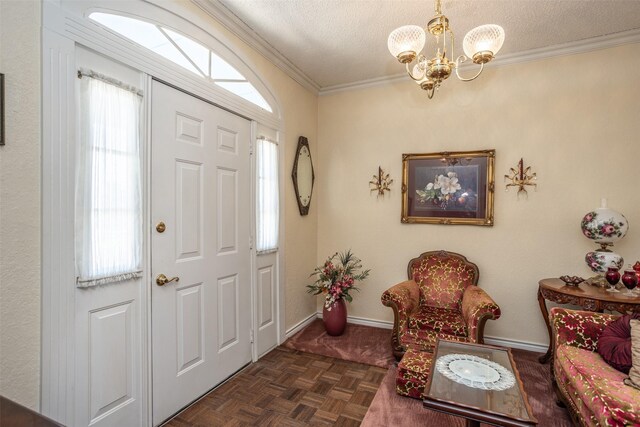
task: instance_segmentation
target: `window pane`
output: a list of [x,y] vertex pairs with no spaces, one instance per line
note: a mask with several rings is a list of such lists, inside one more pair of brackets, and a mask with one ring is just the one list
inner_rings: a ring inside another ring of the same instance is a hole
[[130,279],[138,276],[141,268],[142,239],[140,125],[141,99],[137,94],[98,79],[83,77],[81,83],[81,135],[79,143],[77,160],[75,225],[76,229],[76,257],[78,281],[78,286],[90,286]]
[[200,44],[188,38],[169,29],[163,27],[163,29],[169,36],[202,72],[205,76],[209,74],[209,50]]
[[256,160],[257,180],[257,242],[256,247],[258,252],[272,251],[278,249],[279,219],[279,194],[278,171],[278,148],[276,143],[260,138],[257,142],[257,156]]
[[211,78],[215,80],[219,79],[224,80],[233,80],[246,81],[245,77],[241,74],[233,67],[213,52],[211,54]]
[[119,34],[148,49],[149,49],[184,68],[200,76],[203,76],[180,52],[162,33],[156,26],[150,23],[127,17],[118,15],[95,12],[90,15],[90,18]]
[[[255,88],[245,77],[226,61],[199,43],[170,29],[164,27],[160,28],[153,24],[133,18],[107,13],[95,12],[88,15],[91,19],[101,24],[120,35],[156,53],[201,77],[210,77],[219,86],[268,111],[273,112],[271,107]],[[173,41],[180,49],[171,42]]]
[[218,82],[214,82],[221,87],[241,97],[266,110],[272,112],[270,105],[266,101],[260,94],[253,86],[253,85],[247,82]]

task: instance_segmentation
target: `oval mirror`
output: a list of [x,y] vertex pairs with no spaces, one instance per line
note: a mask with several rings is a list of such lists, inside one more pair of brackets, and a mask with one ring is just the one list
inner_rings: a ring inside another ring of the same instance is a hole
[[300,214],[304,216],[308,214],[313,189],[314,179],[314,173],[308,141],[306,137],[301,136],[299,139],[294,162],[292,177]]

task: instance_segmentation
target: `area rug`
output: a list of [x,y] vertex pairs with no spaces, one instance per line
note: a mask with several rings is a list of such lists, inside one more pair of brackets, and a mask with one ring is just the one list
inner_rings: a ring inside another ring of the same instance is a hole
[[[395,366],[391,366],[381,384],[362,422],[361,427],[377,427],[417,425],[463,427],[465,424],[463,419],[429,410],[423,407],[420,400],[400,396],[395,393],[395,382],[396,370]],[[552,388],[548,364],[542,366],[537,360],[539,354],[527,351],[513,349],[512,352],[534,415],[538,420],[540,426],[571,427],[572,423],[565,409],[558,407],[555,403],[555,394]]]
[[336,337],[331,336],[326,333],[322,320],[316,319],[315,321],[286,341],[283,345],[288,348],[297,350],[380,367],[387,368],[393,364],[394,359],[391,349],[391,330],[352,324],[347,324],[344,334]]

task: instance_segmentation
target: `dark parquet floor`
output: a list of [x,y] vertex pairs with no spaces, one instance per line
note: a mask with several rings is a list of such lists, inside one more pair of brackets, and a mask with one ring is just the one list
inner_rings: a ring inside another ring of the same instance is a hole
[[200,426],[359,426],[386,373],[386,369],[285,348],[279,346],[257,362],[250,365],[234,377],[179,414],[165,425],[173,427]]

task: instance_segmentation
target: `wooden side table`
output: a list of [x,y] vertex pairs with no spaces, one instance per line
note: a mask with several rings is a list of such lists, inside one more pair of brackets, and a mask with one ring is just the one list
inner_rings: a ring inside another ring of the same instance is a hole
[[538,298],[540,309],[548,331],[549,339],[549,346],[547,352],[539,358],[540,363],[545,363],[550,359],[552,348],[552,332],[549,320],[549,315],[545,300],[548,300],[560,304],[571,304],[579,306],[583,309],[588,311],[601,312],[605,310],[614,311],[625,314],[632,312],[640,312],[640,296],[632,297],[623,295],[623,291],[619,292],[608,292],[603,288],[591,285],[583,282],[578,287],[568,286],[562,281],[556,278],[547,278],[539,281]]

